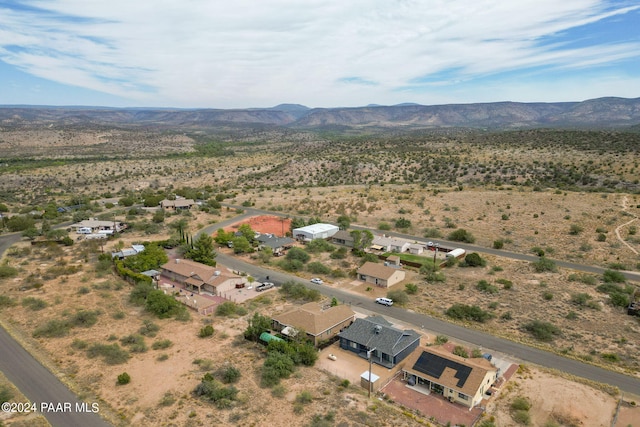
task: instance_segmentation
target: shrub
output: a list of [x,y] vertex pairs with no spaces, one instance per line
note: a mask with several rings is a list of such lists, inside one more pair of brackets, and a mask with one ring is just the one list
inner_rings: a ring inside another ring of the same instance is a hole
[[576,224],[572,224],[570,227],[569,234],[572,235],[576,235],[580,234],[583,230],[583,227],[580,226]]
[[24,297],[21,303],[23,307],[26,307],[33,311],[38,311],[43,309],[47,307],[48,306],[47,302],[41,299],[32,297]]
[[458,346],[455,346],[452,353],[459,356],[464,358],[468,358],[469,356],[467,350],[462,346]]
[[144,340],[144,336],[137,334],[132,334],[121,338],[120,342],[124,346],[128,346],[132,352],[137,353],[142,353],[147,351],[147,347]]
[[37,338],[44,337],[48,338],[57,337],[61,337],[67,335],[71,327],[69,322],[61,320],[54,319],[49,321],[43,325],[35,329],[33,333],[33,337]]
[[307,270],[312,273],[315,274],[323,274],[327,275],[331,273],[331,269],[320,262],[312,262],[307,265]]
[[310,257],[310,256],[307,252],[302,249],[294,247],[288,250],[286,255],[285,258],[287,261],[300,261],[301,263],[305,263],[309,261]]
[[120,347],[117,343],[109,345],[105,344],[92,344],[87,351],[87,356],[90,358],[102,357],[105,363],[109,365],[115,365],[124,363],[128,360],[130,356],[128,352]]
[[261,384],[265,387],[272,387],[278,384],[281,379],[289,377],[293,372],[295,365],[292,359],[288,356],[284,354],[276,352],[270,352],[263,365],[261,379]]
[[187,310],[176,299],[169,295],[164,294],[161,290],[152,290],[147,294],[147,298],[145,304],[145,309],[150,312],[161,318],[167,318],[178,315],[182,311]]
[[560,335],[561,332],[559,328],[552,324],[551,323],[537,320],[535,320],[523,325],[523,328],[537,339],[541,341],[548,342],[552,341],[554,337]]
[[15,268],[5,264],[6,265],[0,265],[0,279],[11,278],[17,276],[18,272],[19,271]]
[[224,386],[210,376],[205,375],[200,384],[197,385],[193,392],[196,396],[204,398],[216,404],[219,409],[226,409],[232,407],[234,402],[237,398],[238,390],[233,386]]
[[435,344],[440,345],[442,345],[448,342],[448,337],[444,335],[437,335],[435,340]]
[[406,292],[402,290],[392,290],[387,293],[387,298],[389,298],[393,300],[395,305],[396,304],[402,306],[404,306],[409,300],[409,298]]
[[324,239],[314,239],[306,244],[304,249],[308,252],[311,253],[331,252],[336,249],[335,246],[330,243]]
[[504,279],[499,279],[495,282],[502,284],[505,290],[507,290],[512,289],[513,285],[513,284],[510,280]]
[[313,397],[311,393],[311,392],[305,390],[301,392],[296,396],[295,400],[297,403],[306,404],[310,403],[313,401]]
[[303,284],[297,282],[291,281],[287,281],[280,287],[279,291],[288,298],[295,299],[299,299],[309,301],[317,301],[321,299],[321,294],[316,290],[306,288]]
[[92,326],[96,323],[98,319],[99,311],[95,310],[81,310],[76,313],[71,317],[70,322],[72,326],[83,327],[87,328]]
[[477,290],[491,294],[495,294],[498,293],[498,288],[485,280],[481,280],[477,283],[476,288]]
[[466,255],[464,260],[464,264],[461,264],[461,266],[475,267],[479,266],[483,266],[487,265],[485,260],[481,258],[479,254],[475,252]]
[[503,249],[504,245],[504,240],[502,239],[497,240],[493,241],[493,248],[496,249]]
[[234,366],[230,365],[219,369],[218,375],[222,380],[223,383],[227,384],[236,383],[240,379],[241,375],[241,371]]
[[499,317],[503,320],[512,320],[513,318],[513,316],[511,312],[509,311],[504,313]]
[[204,338],[212,336],[214,333],[214,329],[211,325],[207,325],[200,329],[198,336],[201,338]]
[[531,419],[530,415],[528,411],[521,410],[517,410],[519,411],[515,411],[512,415],[512,418],[518,423],[524,425],[529,425],[531,421]]
[[139,329],[138,331],[141,335],[149,337],[155,337],[160,329],[160,328],[161,327],[149,320],[144,320],[142,325]]
[[117,385],[125,385],[129,383],[130,383],[131,379],[129,374],[125,372],[117,376]]
[[605,283],[625,283],[626,279],[623,273],[619,271],[609,270],[605,270],[603,274],[603,279]]
[[542,256],[536,261],[532,263],[534,268],[535,272],[539,273],[546,272],[557,272],[557,267],[555,262]]
[[414,284],[410,283],[409,283],[405,285],[405,292],[409,295],[415,295],[418,291],[418,286]]
[[162,349],[166,349],[172,346],[173,345],[172,341],[168,339],[163,339],[165,340],[161,340],[155,341],[152,345],[152,349],[157,350]]
[[492,318],[493,316],[491,313],[483,310],[477,306],[472,306],[461,304],[453,304],[445,313],[446,315],[455,319],[462,320],[469,320],[478,322],[483,323]]
[[395,221],[395,227],[399,229],[406,229],[411,227],[411,221],[403,217],[401,217]]
[[523,397],[516,397],[512,403],[511,404],[511,409],[514,410],[523,410],[527,411],[531,408],[531,404],[528,399],[527,399]]
[[475,241],[475,237],[464,229],[457,229],[448,235],[447,239],[452,241],[468,243],[474,243]]

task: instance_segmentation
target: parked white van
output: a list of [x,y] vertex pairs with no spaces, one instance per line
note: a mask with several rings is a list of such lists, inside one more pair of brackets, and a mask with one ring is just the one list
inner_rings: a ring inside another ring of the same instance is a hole
[[391,306],[393,305],[393,300],[388,298],[380,297],[381,298],[376,298],[375,302],[382,305]]
[[89,227],[79,227],[77,230],[77,234],[92,234],[92,229]]

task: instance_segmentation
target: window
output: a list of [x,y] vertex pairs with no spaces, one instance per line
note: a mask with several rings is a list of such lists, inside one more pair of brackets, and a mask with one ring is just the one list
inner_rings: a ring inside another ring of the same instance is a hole
[[355,342],[351,342],[350,345],[352,348],[356,349],[358,348],[358,344]]
[[458,397],[463,400],[468,400],[469,398],[468,396],[461,393],[458,393]]

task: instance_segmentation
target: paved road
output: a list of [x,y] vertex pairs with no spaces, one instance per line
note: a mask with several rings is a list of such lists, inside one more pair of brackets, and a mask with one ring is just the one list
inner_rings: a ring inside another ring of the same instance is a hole
[[450,323],[396,307],[388,307],[377,304],[370,298],[322,285],[316,285],[287,274],[270,270],[244,262],[234,257],[219,253],[216,259],[222,264],[235,270],[244,271],[259,279],[269,276],[271,281],[281,283],[290,280],[295,280],[310,288],[315,289],[329,297],[335,297],[343,303],[347,304],[396,319],[405,323],[413,325],[417,329],[423,329],[452,337],[478,347],[506,354],[526,362],[548,367],[591,380],[616,386],[622,390],[640,396],[640,379],[607,370],[504,339],[493,336],[489,334]]
[[[53,427],[107,427],[111,425],[102,419],[98,414],[93,412],[92,402],[84,402],[85,407],[81,407],[82,403],[60,380],[34,358],[16,341],[7,332],[4,328],[0,328],[0,369],[6,376],[26,397],[31,403],[35,403],[38,411],[42,413]],[[20,234],[11,234],[0,237],[0,257],[13,244],[21,239]],[[100,409],[99,404],[96,409]]]

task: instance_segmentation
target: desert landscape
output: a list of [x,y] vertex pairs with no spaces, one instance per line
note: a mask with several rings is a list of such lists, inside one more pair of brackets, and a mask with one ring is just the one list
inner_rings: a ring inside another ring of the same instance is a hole
[[[115,425],[176,426],[221,425],[268,426],[278,424],[323,426],[380,425],[437,425],[437,421],[378,396],[368,399],[365,388],[319,367],[300,366],[276,387],[264,387],[260,381],[266,349],[242,337],[254,313],[269,316],[304,302],[273,289],[241,302],[236,312],[203,316],[191,310],[184,318],[158,318],[132,301],[132,285],[117,274],[107,253],[137,244],[175,239],[183,232],[193,236],[206,227],[223,222],[231,224],[249,208],[286,216],[289,222],[314,220],[333,223],[346,218],[350,225],[448,243],[452,232],[466,230],[467,243],[477,246],[482,265],[453,264],[432,274],[429,269],[407,268],[407,279],[390,289],[368,287],[354,277],[364,258],[350,251],[334,257],[339,248],[310,253],[311,261],[325,266],[324,285],[375,299],[395,290],[406,294],[405,308],[640,378],[640,318],[627,315],[624,302],[634,298],[638,285],[620,274],[640,270],[638,167],[638,133],[622,131],[539,130],[490,132],[447,130],[372,134],[353,131],[352,135],[307,130],[257,129],[230,126],[210,132],[71,127],[66,130],[14,127],[4,122],[0,144],[3,151],[0,191],[3,236],[17,231],[25,236],[2,256],[0,320],[8,330],[79,395],[100,401],[103,416]],[[549,369],[524,364],[487,404],[477,426],[610,426],[639,426],[638,396],[608,386],[571,378]],[[79,240],[71,231],[72,245],[32,245],[56,227],[92,217],[128,223],[128,230],[106,241]],[[217,376],[230,367],[239,370],[234,400],[224,408],[193,393],[206,374]],[[277,257],[262,256],[261,252],[240,253],[216,243],[215,250],[258,266],[307,280],[319,274],[308,270],[288,271]],[[157,214],[158,199],[192,198],[202,204],[187,212]],[[481,309],[486,321],[452,318],[448,309],[461,303]],[[482,248],[539,256],[545,265],[482,252]],[[551,339],[540,339],[526,327],[537,320],[553,326]],[[57,337],[36,332],[58,320],[75,325]],[[607,274],[588,273],[557,266],[558,261],[601,267]],[[6,426],[30,425],[31,419],[19,416],[2,420]],[[90,350],[115,345],[121,352],[110,357]],[[435,336],[423,330],[423,344],[434,344]],[[206,338],[198,335],[209,324],[215,332]],[[118,385],[118,377],[127,372],[131,382]]]

